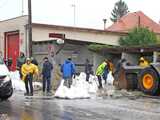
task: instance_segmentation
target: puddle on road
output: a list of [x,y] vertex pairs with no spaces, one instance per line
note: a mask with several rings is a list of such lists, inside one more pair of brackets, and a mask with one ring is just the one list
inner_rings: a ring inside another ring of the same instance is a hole
[[66,111],[66,108],[63,107],[63,108],[55,103],[56,104],[47,102],[49,101],[45,101],[39,100],[40,101],[32,100],[24,100],[24,101],[20,103],[16,103],[15,101],[5,101],[0,103],[0,120],[72,120],[74,117],[73,113],[71,112]]
[[[82,111],[82,113],[80,110],[76,111],[75,109],[69,109],[65,106],[64,106],[62,101],[61,103],[59,99],[58,101],[60,102],[55,102],[55,104],[51,104],[48,100],[38,99],[40,100],[34,99],[24,99],[23,103],[16,103],[16,101],[7,101],[0,103],[0,107],[4,109],[0,109],[0,120],[75,120],[72,118],[77,118],[77,116],[82,116],[82,117],[86,116],[87,117],[91,117],[95,115],[95,112],[94,114],[90,112],[86,111]],[[141,93],[134,91],[136,92],[129,92],[124,90],[118,91],[120,90],[115,90],[113,94],[113,95],[108,97],[107,94],[105,97],[101,97],[101,99],[121,99],[125,98],[127,100],[128,98],[131,99],[135,100],[136,99],[137,103],[130,101],[132,102],[128,102],[134,105],[133,106],[137,105],[141,105],[141,102],[143,105],[143,109],[141,110],[152,111],[154,112],[154,110],[150,110],[150,108],[155,108],[158,106],[155,104],[160,104],[159,100],[151,99],[147,98],[140,98],[140,99],[135,96],[141,96]],[[93,99],[99,99],[99,98],[93,95]],[[139,109],[139,106],[137,106],[137,109]],[[126,104],[123,103],[125,108],[125,106]]]
[[10,120],[9,115],[7,114],[0,114],[0,120]]

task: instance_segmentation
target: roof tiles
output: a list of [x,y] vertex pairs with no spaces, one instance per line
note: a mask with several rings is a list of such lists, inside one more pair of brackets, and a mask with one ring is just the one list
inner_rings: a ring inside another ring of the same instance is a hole
[[144,12],[139,11],[137,12],[129,13],[121,18],[116,22],[111,25],[111,26],[106,29],[107,31],[118,32],[127,32],[134,28],[134,27],[143,26],[141,27],[146,27],[155,32],[156,33],[160,33],[160,25],[155,22],[143,13]]

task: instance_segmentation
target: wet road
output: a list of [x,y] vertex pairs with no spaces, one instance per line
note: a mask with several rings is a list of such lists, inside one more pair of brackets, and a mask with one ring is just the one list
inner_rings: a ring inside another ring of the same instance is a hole
[[22,95],[24,94],[16,93],[7,101],[0,102],[0,120],[160,120],[160,99],[158,100],[149,98],[145,98],[133,99],[133,100],[126,98],[113,99],[109,98],[104,99],[100,98],[88,99],[67,100],[53,99],[27,99]]

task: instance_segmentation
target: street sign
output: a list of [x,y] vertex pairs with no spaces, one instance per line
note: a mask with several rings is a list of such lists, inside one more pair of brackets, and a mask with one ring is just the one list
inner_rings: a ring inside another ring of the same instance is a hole
[[59,38],[64,40],[65,38],[65,34],[57,33],[49,33],[49,37],[52,38]]

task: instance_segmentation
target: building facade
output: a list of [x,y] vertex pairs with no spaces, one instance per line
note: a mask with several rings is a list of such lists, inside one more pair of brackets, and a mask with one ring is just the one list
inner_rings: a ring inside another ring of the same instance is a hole
[[[37,58],[38,62],[41,63],[44,56],[49,56],[51,52],[55,54],[55,60],[57,64],[61,65],[66,58],[71,57],[75,63],[77,67],[77,71],[80,72],[84,71],[84,67],[85,59],[90,59],[91,63],[93,66],[94,70],[100,62],[104,59],[104,57],[92,52],[88,50],[87,46],[92,43],[96,43],[112,45],[118,45],[118,41],[119,37],[125,35],[118,32],[109,32],[111,31],[93,29],[83,28],[65,26],[51,25],[46,24],[32,23],[32,41],[33,57]],[[28,40],[28,31],[27,27],[28,21],[28,16],[20,16],[22,17],[17,17],[15,18],[2,21],[0,21],[0,51],[2,51],[4,57],[7,58],[12,58],[13,63],[11,67],[11,71],[16,69],[16,60],[19,55],[20,52],[24,52],[27,57],[29,52],[28,47],[29,49]],[[57,42],[58,38],[49,36],[52,34],[60,34],[65,35],[64,43],[60,44]]]

